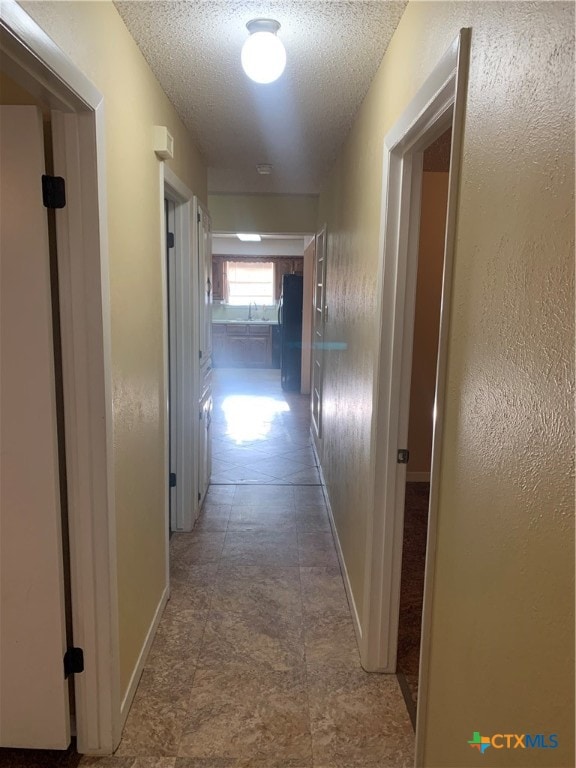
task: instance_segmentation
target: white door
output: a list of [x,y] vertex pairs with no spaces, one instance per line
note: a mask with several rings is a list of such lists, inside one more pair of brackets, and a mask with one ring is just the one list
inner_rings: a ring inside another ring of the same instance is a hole
[[199,304],[198,302],[199,352],[200,363],[198,393],[199,420],[197,469],[198,493],[198,511],[201,506],[208,487],[211,471],[211,437],[210,426],[212,405],[211,390],[212,344],[212,261],[211,222],[209,214],[194,197],[195,205],[196,241],[197,253]]
[[178,516],[178,489],[177,485],[178,451],[178,357],[179,341],[178,337],[177,286],[177,270],[175,246],[175,203],[165,197],[164,203],[165,213],[167,295],[168,321],[168,346],[169,410],[169,513],[171,530],[178,530],[179,523]]
[[322,436],[322,420],[323,378],[326,311],[326,231],[324,227],[316,236],[314,279],[313,310],[312,370],[312,394],[311,401],[313,434],[317,445]]
[[41,113],[34,107],[0,107],[0,341],[1,347],[0,448],[0,746],[65,749],[70,743],[68,684],[64,676],[63,658],[66,650],[65,612],[52,324],[47,216],[42,203],[41,177],[44,172],[44,145]]
[[212,349],[212,260],[211,229],[211,221],[208,213],[195,198],[196,206],[197,245],[198,252],[199,300],[200,364],[203,369],[211,361]]
[[199,452],[199,503],[202,504],[209,485],[211,470],[211,429],[212,407],[212,398],[210,393],[206,392],[200,404],[200,409],[199,413],[200,419]]

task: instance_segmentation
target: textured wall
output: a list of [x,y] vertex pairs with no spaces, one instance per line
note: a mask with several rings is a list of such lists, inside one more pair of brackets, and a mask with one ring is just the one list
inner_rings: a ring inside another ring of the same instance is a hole
[[152,126],[165,124],[174,137],[175,157],[168,165],[202,200],[206,201],[206,172],[188,134],[174,112],[111,2],[24,2],[23,7],[87,75],[105,96],[107,176],[112,332],[114,459],[116,498],[120,632],[121,691],[125,692],[165,584],[164,518],[164,422],[163,351],[159,166],[152,149]]
[[324,470],[357,605],[362,605],[366,514],[370,500],[370,426],[373,370],[377,330],[374,314],[381,190],[382,140],[462,26],[472,27],[472,53],[458,216],[448,369],[444,452],[441,469],[438,544],[432,614],[428,709],[421,713],[422,765],[445,768],[477,765],[478,756],[466,744],[474,729],[485,733],[558,733],[559,750],[490,750],[481,758],[483,766],[567,766],[573,764],[573,509],[573,310],[574,158],[573,5],[556,3],[444,3],[410,2],[320,199],[320,221],[328,222],[328,341],[345,341],[346,350],[331,352],[327,359]]

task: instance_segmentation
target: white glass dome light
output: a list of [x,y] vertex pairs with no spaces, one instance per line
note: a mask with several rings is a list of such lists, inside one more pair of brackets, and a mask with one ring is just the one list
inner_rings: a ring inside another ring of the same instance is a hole
[[255,19],[245,24],[251,34],[243,45],[241,56],[241,63],[246,74],[254,81],[261,84],[268,84],[278,79],[284,71],[286,63],[286,54],[284,46],[276,34],[280,28],[279,22],[269,19]]

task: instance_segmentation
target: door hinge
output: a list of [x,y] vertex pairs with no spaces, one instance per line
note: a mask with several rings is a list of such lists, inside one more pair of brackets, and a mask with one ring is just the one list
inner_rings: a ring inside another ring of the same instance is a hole
[[201,359],[203,355],[202,350],[199,350],[199,359]]
[[409,450],[407,449],[399,449],[397,455],[397,463],[402,464],[407,464],[409,461]]
[[202,408],[199,412],[199,420],[202,421],[203,413]]
[[78,647],[69,647],[64,656],[64,675],[66,680],[71,674],[80,673],[84,671],[84,660],[83,649]]
[[42,175],[42,189],[43,203],[44,207],[51,209],[59,209],[64,208],[66,204],[65,181],[63,177]]
[[169,487],[171,488],[176,487],[177,481],[176,477],[176,473],[170,473],[169,480]]
[[202,500],[201,499],[201,494],[199,491],[197,495],[198,501]]
[[201,214],[199,211],[197,214],[197,220],[200,224],[201,220]]
[[174,233],[168,231],[167,236],[167,248],[170,249],[174,248],[175,244],[175,237]]

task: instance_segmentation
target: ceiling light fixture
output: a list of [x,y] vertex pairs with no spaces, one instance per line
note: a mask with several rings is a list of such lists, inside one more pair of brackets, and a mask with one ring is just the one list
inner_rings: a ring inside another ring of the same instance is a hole
[[243,45],[241,56],[241,60],[244,71],[254,81],[261,84],[268,84],[278,79],[283,72],[286,64],[286,52],[283,44],[276,34],[280,28],[280,24],[276,20],[259,18],[249,21],[246,25],[250,35]]
[[237,233],[238,239],[244,242],[260,242],[262,237],[258,234]]
[[257,172],[261,175],[270,175],[272,172],[272,164],[262,163],[256,165]]

